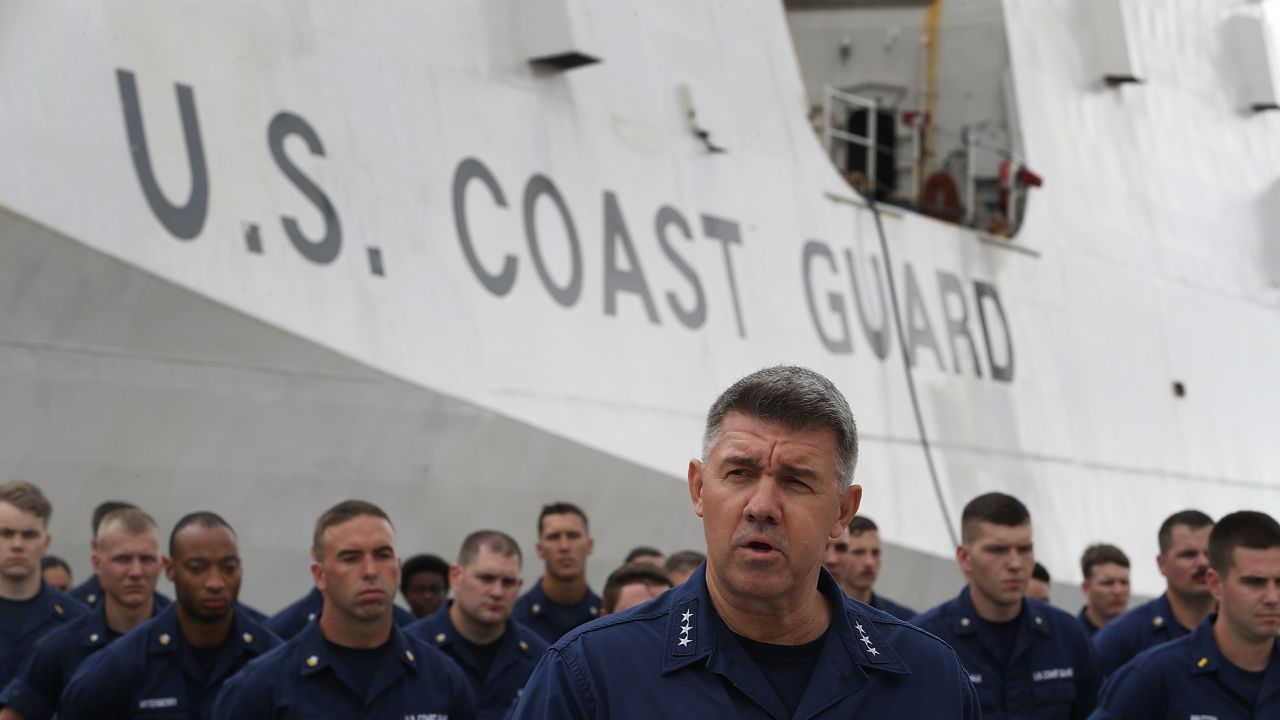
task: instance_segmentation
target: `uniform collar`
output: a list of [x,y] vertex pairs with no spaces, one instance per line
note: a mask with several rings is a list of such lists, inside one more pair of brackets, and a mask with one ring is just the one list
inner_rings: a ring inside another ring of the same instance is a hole
[[[955,612],[948,619],[952,631],[958,636],[977,635],[980,628],[980,618],[972,601],[969,585],[965,585],[953,603]],[[1022,601],[1022,606],[1017,619],[1019,623],[1019,645],[1023,645],[1021,639],[1025,631],[1036,632],[1046,636],[1051,635],[1047,606],[1037,601],[1030,601],[1024,597]]]
[[[296,639],[293,657],[297,658],[299,675],[305,677],[317,674],[330,669],[337,678],[355,694],[359,695],[358,685],[342,665],[333,663],[329,647],[321,631],[319,622],[308,623]],[[421,659],[412,647],[403,631],[393,623],[386,654],[382,656],[381,664],[368,691],[367,701],[376,697],[406,674],[412,675],[417,673]]]
[[527,594],[530,600],[529,611],[535,620],[541,618],[545,609],[548,604],[554,604],[560,607],[573,608],[584,606],[593,618],[600,618],[601,601],[588,584],[586,593],[581,601],[568,605],[562,605],[553,601],[548,598],[542,588],[542,578],[540,577]]
[[[1191,633],[1187,641],[1185,659],[1190,675],[1200,675],[1217,674],[1228,661],[1218,647],[1213,632],[1213,626],[1219,614],[1213,612]],[[1262,686],[1256,701],[1260,707],[1273,695],[1280,691],[1280,643],[1273,648],[1268,665],[1264,672]],[[1225,677],[1219,674],[1219,678]]]
[[1080,622],[1088,629],[1093,632],[1097,632],[1100,628],[1094,625],[1087,615],[1088,604],[1082,607],[1082,608],[1077,617]]
[[[704,562],[683,584],[665,593],[666,602],[649,612],[655,617],[667,613],[665,638],[668,648],[663,654],[662,673],[669,673],[700,661],[706,662],[718,653],[745,654],[738,642],[724,643],[732,647],[717,647],[716,626],[721,623],[710,600],[706,582]],[[855,604],[849,602],[829,573],[825,569],[820,572],[818,589],[833,607],[832,622],[827,634],[834,630],[838,640],[837,651],[829,658],[826,647],[821,661],[832,661],[846,678],[854,665],[871,670],[907,674],[911,671],[880,633],[874,620],[860,611]]]
[[105,617],[105,605],[89,612],[78,634],[80,645],[87,648],[101,648],[110,642],[111,633]]
[[[423,632],[418,636],[443,649],[464,640],[456,629],[449,614],[449,610],[455,600],[450,599],[436,611],[422,621]],[[502,636],[495,642],[499,643],[498,653],[490,672],[495,673],[503,670],[517,653],[533,659],[537,659],[529,642],[520,636],[518,625],[509,617],[506,622],[506,628]]]
[[165,656],[193,680],[207,685],[220,682],[236,664],[240,655],[257,656],[271,648],[266,637],[268,633],[250,619],[238,605],[233,606],[234,618],[229,636],[221,643],[217,659],[208,673],[204,672],[195,656],[195,652],[181,632],[177,617],[178,603],[174,602],[159,613],[150,622],[143,626],[145,634],[143,638],[148,655]]

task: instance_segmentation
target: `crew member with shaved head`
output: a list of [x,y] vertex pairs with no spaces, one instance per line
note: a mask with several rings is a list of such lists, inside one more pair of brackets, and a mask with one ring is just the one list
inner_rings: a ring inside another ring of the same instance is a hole
[[1168,517],[1162,524],[1158,533],[1159,554],[1156,559],[1159,570],[1166,579],[1167,591],[1159,597],[1133,608],[1102,628],[1092,639],[1105,678],[1144,650],[1191,633],[1214,609],[1214,599],[1206,580],[1209,568],[1208,539],[1213,527],[1213,518],[1198,510],[1184,510]]
[[164,559],[165,574],[175,585],[175,602],[150,620],[85,660],[66,687],[58,714],[64,720],[110,720],[154,716],[168,720],[208,718],[215,698],[224,681],[249,662],[281,642],[237,606],[242,569],[236,533],[224,519],[213,512],[204,511],[187,514],[177,522],[169,538],[169,557]]
[[549,643],[553,643],[568,631],[599,616],[602,602],[587,583],[586,574],[587,559],[594,547],[586,514],[581,508],[566,502],[555,502],[543,507],[539,515],[536,551],[545,566],[543,576],[516,602],[513,617],[542,636]]
[[693,509],[702,518],[708,559],[688,580],[647,604],[573,629],[545,653],[516,708],[516,718],[810,718],[887,717],[939,719],[979,717],[975,693],[954,652],[938,639],[891,616],[848,599],[821,563],[828,539],[839,537],[857,510],[862,490],[852,482],[857,453],[856,429],[847,401],[825,377],[801,367],[772,367],[742,378],[721,394],[708,412],[701,459],[689,461],[688,480]]
[[221,720],[272,720],[326,718],[433,718],[459,720],[476,717],[473,693],[460,668],[436,648],[404,633],[393,621],[392,606],[400,580],[401,563],[395,547],[396,533],[386,513],[377,504],[347,499],[321,514],[314,528],[312,576],[323,598],[323,612],[294,638],[252,664],[226,684],[218,698],[212,717]]
[[955,554],[968,583],[956,597],[914,619],[915,624],[943,639],[955,649],[977,690],[984,719],[1017,718],[1086,718],[1095,707],[1101,678],[1089,641],[1074,616],[1027,596],[1027,588],[1035,562],[1030,512],[1018,499],[995,491],[974,498],[964,508],[961,519],[962,542]]
[[155,612],[154,588],[162,568],[159,532],[153,518],[137,508],[126,507],[108,513],[99,525],[93,560],[102,596],[98,608],[52,632],[33,648],[16,676],[0,694],[0,720],[45,720],[54,716],[62,692],[79,666],[89,657],[134,628],[151,619]]
[[1226,515],[1212,528],[1208,542],[1210,568],[1206,579],[1217,608],[1189,634],[1145,651],[1113,673],[1105,686],[1095,718],[1099,720],[1195,719],[1280,718],[1280,654],[1277,650],[1277,635],[1280,631],[1280,524],[1262,512],[1243,511]]
[[52,505],[39,487],[23,481],[11,481],[0,486],[0,685],[7,684],[17,672],[20,664],[41,637],[88,612],[83,605],[50,588],[43,582],[39,564],[50,544],[48,525],[52,512]]
[[918,614],[915,610],[892,600],[875,591],[874,587],[880,574],[882,565],[882,549],[878,527],[875,522],[866,516],[858,515],[849,523],[848,548],[841,586],[850,597],[903,620],[910,620]]
[[498,720],[507,717],[547,644],[539,635],[510,617],[522,583],[521,573],[522,555],[517,542],[507,534],[494,530],[481,530],[472,533],[463,541],[456,563],[450,569],[450,583],[454,590],[454,598],[431,616],[409,627],[406,633],[439,648],[462,668],[476,694],[480,718]]

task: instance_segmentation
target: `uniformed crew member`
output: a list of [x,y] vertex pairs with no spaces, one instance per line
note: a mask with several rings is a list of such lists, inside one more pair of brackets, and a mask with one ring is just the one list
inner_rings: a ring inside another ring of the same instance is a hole
[[1105,678],[1145,649],[1188,634],[1213,611],[1214,601],[1207,584],[1208,558],[1208,539],[1213,526],[1213,519],[1198,510],[1185,510],[1172,515],[1163,522],[1158,533],[1159,551],[1157,562],[1161,574],[1165,576],[1167,589],[1161,596],[1128,611],[1099,631],[1092,639]]
[[0,486],[0,687],[8,684],[31,649],[41,637],[88,612],[87,608],[44,584],[39,568],[40,560],[50,545],[48,526],[52,511],[51,503],[38,487],[22,481],[11,481]]
[[909,621],[918,614],[915,610],[873,591],[882,567],[882,552],[881,541],[876,523],[868,517],[855,516],[849,525],[849,545],[842,585],[847,595],[870,606],[904,620]]
[[642,560],[625,564],[612,572],[607,579],[602,593],[603,615],[608,615],[638,606],[658,597],[674,586],[664,569]]
[[93,558],[103,597],[98,609],[87,613],[46,635],[30,652],[16,676],[0,694],[0,720],[46,720],[54,715],[62,692],[82,662],[117,638],[150,619],[154,614],[154,589],[162,567],[159,532],[153,518],[137,508],[125,508],[109,513],[100,524]]
[[174,583],[176,601],[152,619],[85,660],[64,691],[58,716],[65,720],[111,720],[152,715],[170,720],[208,718],[215,697],[223,682],[252,660],[281,642],[257,623],[236,604],[242,578],[237,536],[229,524],[215,513],[205,511],[188,514],[178,521],[169,537],[169,557],[163,559],[166,576]]
[[1087,547],[1081,557],[1082,581],[1081,588],[1087,602],[1077,616],[1088,637],[1092,638],[1101,628],[1116,618],[1126,610],[1130,596],[1130,563],[1126,554],[1117,546],[1106,544],[1094,544]]
[[401,576],[401,593],[414,617],[420,619],[432,614],[443,606],[448,596],[450,564],[434,554],[419,554],[403,562]]
[[536,549],[538,556],[545,564],[544,573],[537,583],[516,602],[513,617],[539,634],[549,643],[553,643],[569,630],[599,616],[602,600],[589,587],[586,578],[586,562],[594,547],[586,514],[578,507],[568,502],[556,502],[543,507],[538,520],[538,539]]
[[702,459],[689,462],[688,477],[693,509],[703,520],[709,560],[684,583],[653,602],[573,630],[547,651],[528,683],[516,711],[516,718],[845,718],[850,717],[977,718],[978,710],[972,686],[953,652],[935,638],[891,616],[847,599],[820,563],[827,538],[838,536],[857,510],[862,488],[851,484],[857,452],[856,429],[846,401],[825,377],[799,367],[772,367],[742,378],[719,397],[708,412]]
[[665,563],[665,568],[674,585],[679,585],[686,581],[691,574],[706,560],[706,556],[701,552],[690,550],[684,550],[670,554]]
[[348,499],[327,510],[318,520],[314,530],[312,575],[323,599],[323,612],[290,641],[253,663],[226,684],[218,698],[212,717],[222,720],[340,718],[344,720],[398,718],[435,718],[461,720],[475,717],[474,696],[460,668],[440,651],[402,631],[393,621],[392,608],[400,577],[400,561],[395,549],[395,531],[386,513],[374,503]]
[[471,533],[463,542],[456,563],[449,571],[454,593],[453,599],[431,616],[409,627],[405,633],[439,647],[463,669],[476,695],[479,717],[497,719],[507,717],[538,660],[548,644],[530,629],[512,620],[510,616],[521,585],[522,554],[516,541],[504,533],[492,529]]
[[60,592],[67,593],[71,588],[73,582],[71,569],[68,563],[58,555],[46,554],[40,560],[40,571],[45,584]]
[[955,649],[974,684],[981,702],[983,718],[1085,718],[1095,707],[1101,678],[1089,641],[1073,616],[1025,595],[1035,561],[1030,513],[1019,500],[1003,493],[988,493],[973,499],[964,508],[961,521],[962,542],[955,555],[969,583],[956,597],[914,619],[915,624],[943,639]]
[[1225,720],[1280,717],[1280,652],[1275,651],[1280,630],[1280,524],[1264,513],[1245,511],[1225,515],[1212,530],[1209,541],[1210,565],[1208,583],[1219,610],[1204,620],[1191,634],[1143,652],[1112,675],[1105,686],[1095,718],[1102,720],[1116,719],[1211,718]]
[[[105,517],[113,511],[138,507],[132,503],[121,501],[104,501],[95,507],[91,519],[91,564],[97,553],[97,544],[101,525]],[[91,608],[97,608],[104,597],[102,588],[96,573],[92,573],[84,582],[70,590],[68,594]],[[172,602],[170,598],[156,591],[153,601],[157,610],[162,610]]]
[[1046,567],[1041,563],[1037,561],[1034,565],[1031,577],[1027,590],[1027,596],[1045,603],[1051,603],[1051,577]]

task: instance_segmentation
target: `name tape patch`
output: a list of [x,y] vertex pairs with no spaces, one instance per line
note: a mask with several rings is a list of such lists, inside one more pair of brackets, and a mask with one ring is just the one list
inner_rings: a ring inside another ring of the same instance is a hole
[[1074,671],[1073,667],[1065,667],[1063,668],[1053,668],[1035,671],[1033,674],[1033,681],[1038,682],[1062,679],[1070,679],[1074,677]]

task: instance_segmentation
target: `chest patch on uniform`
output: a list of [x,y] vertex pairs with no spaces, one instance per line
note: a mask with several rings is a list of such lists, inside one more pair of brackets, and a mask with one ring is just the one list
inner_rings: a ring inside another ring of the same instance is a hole
[[969,677],[971,683],[976,684],[981,683],[983,679],[981,674],[971,673],[970,672]]
[[176,697],[166,697],[164,698],[147,698],[139,701],[139,709],[155,709],[177,707],[178,701]]
[[428,713],[420,713],[416,714],[411,713],[403,715],[403,720],[448,720],[448,714]]
[[1213,715],[1201,714],[1190,714],[1190,720],[1218,720],[1217,716]]
[[1032,678],[1034,682],[1039,682],[1063,679],[1069,679],[1074,677],[1074,667],[1064,667],[1062,668],[1052,668],[1034,671]]

